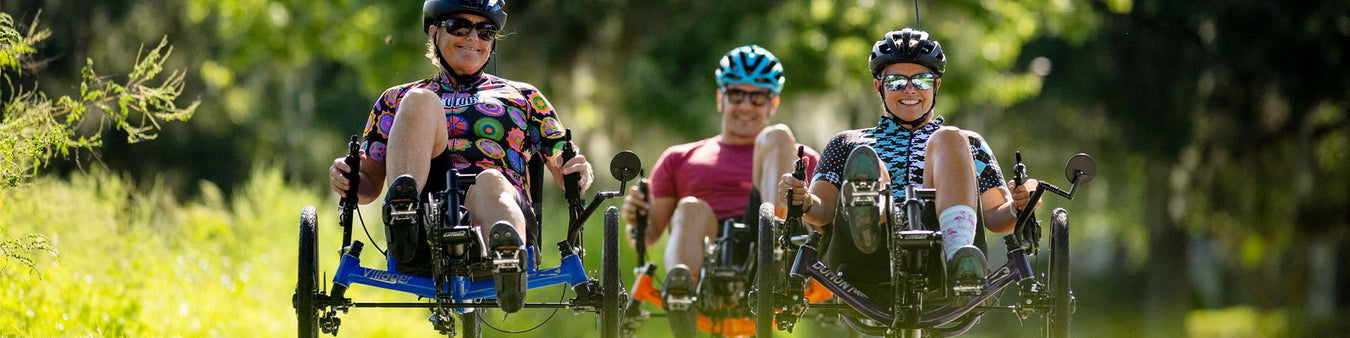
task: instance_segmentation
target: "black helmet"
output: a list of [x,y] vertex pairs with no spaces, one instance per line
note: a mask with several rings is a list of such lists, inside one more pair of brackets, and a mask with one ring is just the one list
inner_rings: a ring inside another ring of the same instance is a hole
[[934,71],[939,78],[945,72],[946,58],[939,43],[930,39],[927,32],[905,28],[902,30],[889,32],[879,41],[874,44],[868,62],[874,78],[878,76],[884,67],[897,63],[916,63],[927,67]]
[[504,7],[504,0],[425,0],[423,7],[424,18],[423,31],[451,14],[464,13],[482,16],[497,25],[499,29],[504,28],[507,17]]

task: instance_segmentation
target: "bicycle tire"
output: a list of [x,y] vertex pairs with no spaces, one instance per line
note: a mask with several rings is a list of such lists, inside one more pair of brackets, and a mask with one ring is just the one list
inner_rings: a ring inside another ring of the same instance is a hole
[[463,329],[462,338],[482,338],[482,324],[479,319],[481,316],[482,311],[487,311],[483,308],[476,308],[471,311],[462,313],[460,314],[460,318]]
[[293,302],[297,317],[298,337],[316,338],[319,333],[319,311],[314,300],[319,280],[318,271],[316,212],[314,206],[306,206],[302,211],[299,232],[297,282]]
[[1052,212],[1051,247],[1049,289],[1051,293],[1052,301],[1051,311],[1046,317],[1047,336],[1052,338],[1069,337],[1070,322],[1073,310],[1073,302],[1071,290],[1069,238],[1067,211],[1061,208],[1057,208]]
[[601,275],[602,291],[602,306],[600,311],[602,330],[602,336],[608,338],[617,338],[619,334],[620,317],[622,314],[620,293],[622,288],[620,280],[621,276],[619,264],[619,212],[617,207],[609,206],[605,212]]
[[755,327],[756,336],[762,338],[772,337],[774,328],[774,298],[775,286],[778,284],[774,258],[775,240],[775,216],[773,203],[761,203],[758,236],[756,243],[756,291],[754,299]]

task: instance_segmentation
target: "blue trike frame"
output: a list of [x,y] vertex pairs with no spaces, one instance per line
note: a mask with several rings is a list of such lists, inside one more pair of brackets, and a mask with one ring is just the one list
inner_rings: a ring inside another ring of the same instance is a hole
[[[425,298],[436,299],[438,292],[432,279],[393,272],[397,263],[391,258],[387,259],[389,270],[384,270],[364,267],[360,265],[360,259],[348,253],[343,255],[332,282],[348,287],[352,284],[360,284],[385,289],[414,294]],[[543,269],[536,269],[535,258],[536,247],[531,245],[527,247],[527,289],[535,289],[564,284],[575,286],[589,280],[579,256],[574,253],[562,258],[560,266]],[[482,305],[466,301],[495,297],[494,278],[472,281],[468,276],[452,276],[447,290],[442,290],[441,295],[448,295],[453,302],[464,302],[463,307],[481,307]]]

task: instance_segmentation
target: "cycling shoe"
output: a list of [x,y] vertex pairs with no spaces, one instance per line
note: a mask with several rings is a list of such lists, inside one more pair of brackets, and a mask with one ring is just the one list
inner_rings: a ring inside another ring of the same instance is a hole
[[885,187],[882,179],[883,167],[878,156],[872,146],[857,146],[850,154],[845,163],[843,171],[843,181],[841,189],[841,218],[836,220],[836,225],[841,221],[849,227],[853,241],[858,250],[865,254],[871,254],[879,247],[883,239],[883,226],[881,222],[882,193]]
[[965,305],[970,296],[976,296],[980,294],[984,285],[985,277],[989,272],[985,255],[980,249],[972,245],[965,245],[958,249],[948,261],[949,280],[955,289],[954,305]]
[[675,337],[684,338],[697,336],[697,312],[693,305],[692,290],[694,286],[692,275],[685,265],[679,264],[669,271],[663,284],[662,304],[668,315],[670,325]]
[[508,313],[514,313],[523,308],[526,292],[525,268],[526,264],[523,242],[513,226],[508,221],[499,221],[492,226],[488,236],[487,248],[489,257],[493,263],[494,283],[497,299],[502,310]]
[[383,219],[385,226],[388,254],[400,263],[408,263],[412,261],[416,253],[418,244],[420,216],[418,210],[417,181],[409,175],[403,175],[396,178],[389,187],[383,207]]

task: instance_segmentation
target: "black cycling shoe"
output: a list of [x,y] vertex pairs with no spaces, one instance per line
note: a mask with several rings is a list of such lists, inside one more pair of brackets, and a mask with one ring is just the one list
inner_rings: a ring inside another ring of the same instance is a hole
[[526,291],[525,269],[526,265],[525,252],[522,239],[508,221],[500,221],[493,225],[488,235],[487,254],[493,263],[494,283],[497,299],[501,309],[505,312],[514,313],[523,308],[525,299]]
[[881,179],[883,174],[883,167],[878,156],[871,146],[861,145],[852,150],[844,165],[842,186],[840,191],[841,201],[840,215],[836,220],[836,225],[841,221],[850,227],[853,241],[858,250],[865,254],[871,254],[881,245],[883,233],[881,218],[884,184]]
[[965,245],[958,249],[948,261],[949,280],[954,289],[953,305],[961,306],[968,302],[971,296],[978,296],[981,292],[985,281],[985,277],[989,272],[985,255],[979,248],[972,245]]
[[694,283],[691,273],[685,265],[679,263],[669,271],[663,284],[662,299],[663,307],[667,313],[669,324],[675,337],[684,338],[695,337],[697,333],[697,312],[693,304],[693,291]]
[[409,175],[403,175],[398,177],[391,183],[382,209],[388,250],[388,254],[401,263],[407,263],[411,262],[417,251],[420,217],[418,210],[417,181]]

